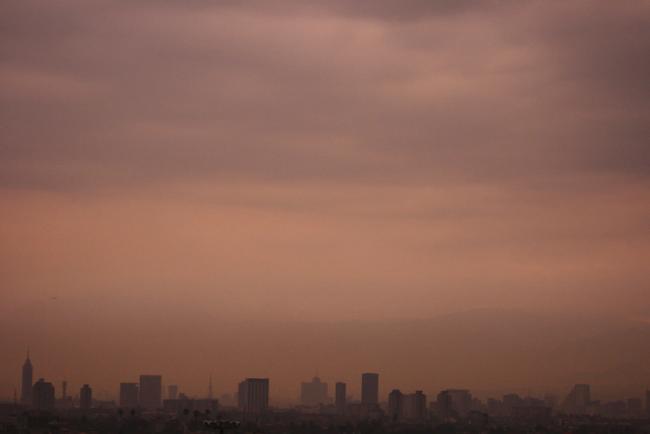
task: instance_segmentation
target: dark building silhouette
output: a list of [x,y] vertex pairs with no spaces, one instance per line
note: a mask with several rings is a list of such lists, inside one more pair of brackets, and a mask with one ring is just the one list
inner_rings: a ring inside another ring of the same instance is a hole
[[647,390],[646,393],[646,399],[645,406],[646,414],[649,418],[650,416],[650,390]]
[[264,413],[268,409],[269,395],[269,378],[248,378],[239,383],[238,394],[239,408],[245,413],[258,415]]
[[177,399],[178,397],[178,386],[176,385],[169,385],[167,388],[168,393],[167,395],[168,399],[173,400]]
[[24,405],[32,405],[33,379],[33,367],[30,360],[28,351],[27,356],[22,368],[21,389],[21,403]]
[[55,389],[52,383],[47,382],[43,379],[39,379],[33,386],[32,391],[32,406],[39,410],[54,410],[55,406]]
[[119,398],[119,403],[120,407],[124,408],[128,408],[132,409],[138,407],[139,403],[139,392],[137,383],[120,383]]
[[378,405],[379,385],[379,374],[375,373],[362,373],[362,396],[361,398],[362,404],[369,405]]
[[80,408],[83,410],[87,410],[91,408],[92,406],[92,390],[88,384],[85,384],[81,387],[80,392]]
[[391,421],[395,422],[399,420],[402,416],[403,412],[403,396],[402,392],[398,389],[394,389],[389,393],[388,398],[388,415]]
[[346,383],[341,382],[337,382],[335,388],[335,403],[336,409],[338,414],[344,414],[345,412],[347,398],[346,397]]
[[140,375],[139,400],[140,406],[145,409],[157,409],[162,407],[162,377],[159,375]]
[[313,377],[312,382],[305,382],[301,383],[301,392],[300,399],[302,404],[308,406],[313,406],[327,403],[328,399],[327,383],[322,383],[319,377]]
[[425,420],[427,408],[426,395],[421,391],[417,391],[412,394],[403,394],[399,389],[395,389],[388,395],[388,415],[392,421],[406,420],[415,421]]
[[415,393],[403,396],[402,401],[402,417],[407,420],[420,421],[424,420],[426,417],[426,410],[427,406],[426,399],[426,395],[421,391],[416,391]]

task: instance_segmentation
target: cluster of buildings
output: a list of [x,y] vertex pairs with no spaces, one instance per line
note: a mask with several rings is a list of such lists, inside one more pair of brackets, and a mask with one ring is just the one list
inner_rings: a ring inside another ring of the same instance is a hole
[[[547,395],[543,399],[507,394],[500,399],[489,399],[485,402],[473,397],[468,389],[449,389],[439,392],[435,398],[428,403],[426,393],[420,390],[408,394],[398,389],[391,390],[385,401],[380,402],[379,389],[379,373],[362,373],[361,378],[361,400],[349,401],[346,382],[335,383],[334,398],[330,398],[327,384],[316,376],[311,381],[301,383],[299,413],[346,417],[352,419],[380,419],[392,422],[416,423],[431,420],[454,421],[485,417],[544,422],[551,419],[554,414],[582,416],[603,416],[613,418],[637,418],[650,417],[650,390],[646,395],[646,404],[640,398],[631,398],[625,401],[603,402],[592,399],[590,385],[577,383],[561,403],[555,396]],[[204,414],[216,414],[219,409],[218,402],[212,395],[212,382],[210,378],[208,397],[198,399],[180,393],[177,385],[167,385],[167,398],[163,400],[163,384],[161,375],[140,375],[138,382],[124,382],[119,384],[119,403],[112,405],[126,411],[157,411],[161,409],[168,413],[197,412]],[[97,401],[93,400],[93,389],[85,383],[74,398],[67,394],[67,381],[62,382],[62,392],[60,398],[56,398],[54,385],[41,378],[34,382],[34,369],[28,354],[22,369],[21,404],[34,409],[47,411],[74,408],[89,410],[97,407]],[[244,417],[250,416],[257,417],[269,414],[269,378],[247,378],[239,383],[235,402],[237,411]]]
[[[33,380],[33,366],[28,353],[22,369],[21,388],[21,395],[20,400],[21,404],[41,410],[51,411],[57,407],[57,402],[54,385],[41,378],[35,382]],[[79,408],[83,410],[92,408],[92,390],[88,384],[84,384],[79,391]],[[67,393],[67,382],[63,380],[62,387],[62,396],[59,402],[65,407],[72,404],[72,398]]]
[[[119,384],[119,399],[118,404],[120,408],[130,410],[158,410],[162,408],[171,411],[217,411],[217,401],[211,397],[204,399],[194,399],[178,392],[178,385],[168,385],[168,399],[162,400],[162,375],[140,375],[139,382],[124,382]],[[67,392],[67,383],[65,379],[61,384],[61,396],[57,399],[54,384],[42,378],[34,382],[33,375],[34,369],[28,354],[22,368],[20,403],[24,406],[37,410],[50,411],[57,409],[66,409],[77,408],[81,410],[89,410],[97,406],[98,401],[94,400],[92,388],[88,384],[84,384],[76,397],[69,396]],[[109,403],[108,407],[116,405],[113,403]]]

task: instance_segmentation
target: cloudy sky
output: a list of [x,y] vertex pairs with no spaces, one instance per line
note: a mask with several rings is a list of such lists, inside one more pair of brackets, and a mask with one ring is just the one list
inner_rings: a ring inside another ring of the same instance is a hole
[[[517,309],[561,313],[582,312],[633,319],[650,318],[650,80],[650,3],[646,1],[574,1],[358,0],[251,2],[60,0],[4,0],[0,6],[0,311],[6,326],[18,330],[28,324],[35,337],[50,317],[69,317],[103,306],[114,314],[106,321],[123,328],[122,316],[137,310],[142,317],[161,313],[182,323],[209,312],[231,321],[343,321],[421,318],[481,308]],[[10,344],[12,364],[22,358],[25,341]],[[0,386],[9,391],[14,374],[4,376]]]

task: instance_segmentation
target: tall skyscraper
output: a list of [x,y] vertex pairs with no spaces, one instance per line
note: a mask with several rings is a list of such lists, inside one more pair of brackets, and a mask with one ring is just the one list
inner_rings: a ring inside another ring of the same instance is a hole
[[168,399],[173,399],[173,400],[177,399],[178,395],[178,386],[176,385],[168,385],[167,389],[168,393],[167,395]]
[[121,408],[128,409],[133,409],[139,406],[139,398],[138,383],[120,383],[119,400],[119,404]]
[[338,414],[344,414],[346,406],[346,383],[341,382],[337,382],[335,386],[335,403]]
[[157,409],[162,407],[162,377],[159,375],[141,375],[140,377],[139,398],[140,406],[145,409]]
[[21,403],[24,405],[32,405],[33,383],[33,370],[28,351],[27,356],[22,368],[21,398]]
[[32,389],[32,404],[34,408],[41,410],[53,410],[55,406],[55,390],[53,384],[49,382],[47,382],[43,379],[39,379],[34,385]]
[[320,404],[324,404],[328,402],[327,383],[322,383],[319,377],[313,377],[312,382],[305,382],[301,383],[301,404],[308,406],[316,406]]
[[80,390],[80,408],[83,410],[87,410],[91,408],[92,406],[92,390],[88,384],[84,384]]
[[362,373],[362,395],[361,400],[363,405],[374,405],[378,404],[379,386],[379,374],[375,373]]
[[269,378],[247,378],[239,384],[239,398],[239,408],[245,413],[258,415],[263,413],[268,409],[269,395]]
[[645,404],[646,414],[649,418],[650,416],[650,390],[647,390],[646,393],[646,399]]

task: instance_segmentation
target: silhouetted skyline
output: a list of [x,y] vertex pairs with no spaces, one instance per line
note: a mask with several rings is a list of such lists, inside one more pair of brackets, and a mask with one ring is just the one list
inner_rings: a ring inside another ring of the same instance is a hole
[[[1,0],[0,13],[0,400],[34,403],[34,383],[43,406],[50,406],[52,387],[67,409],[82,393],[95,401],[144,402],[147,408],[157,408],[170,396],[198,399],[191,405],[211,412],[216,399],[234,403],[241,382],[250,397],[249,410],[299,403],[305,382],[304,404],[336,400],[337,383],[345,383],[346,404],[373,414],[393,390],[394,416],[419,419],[422,401],[441,403],[434,411],[451,419],[470,410],[472,400],[493,398],[492,414],[509,413],[527,398],[566,397],[576,384],[590,387],[576,389],[574,408],[590,407],[586,401],[609,403],[604,413],[635,412],[650,383],[650,126],[650,1],[445,0],[91,1]],[[517,417],[545,417],[543,411],[525,409]],[[379,384],[369,375],[363,388],[362,373],[379,373]]]

